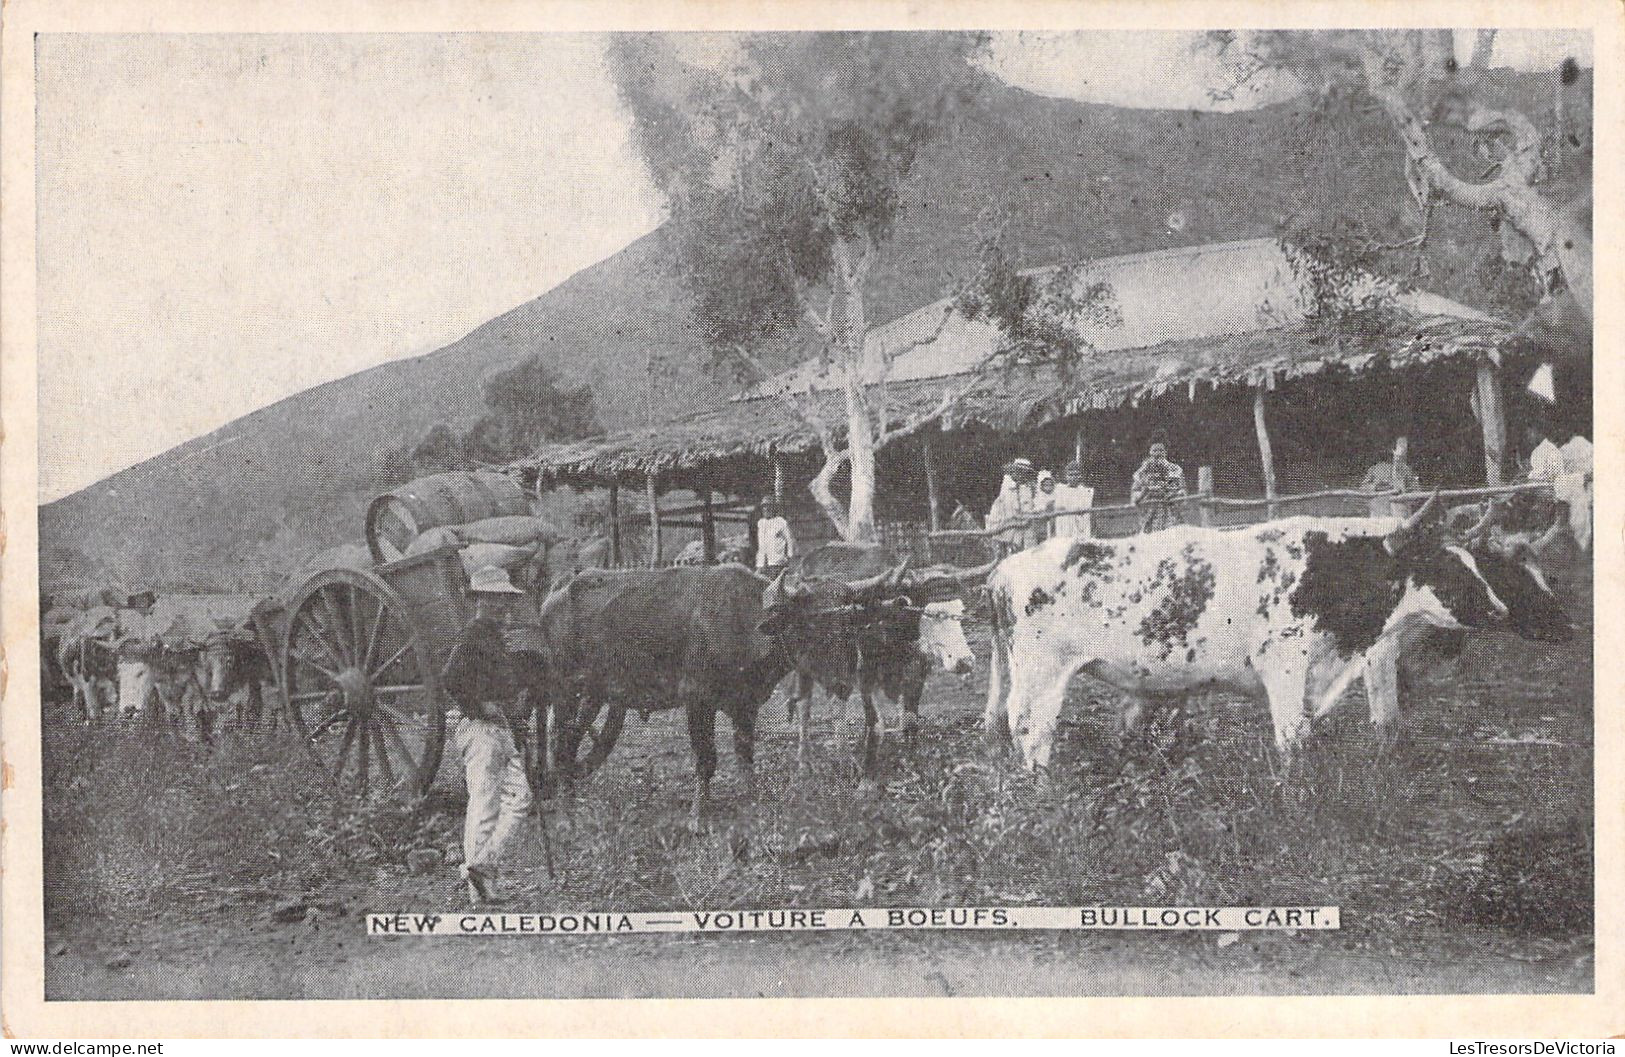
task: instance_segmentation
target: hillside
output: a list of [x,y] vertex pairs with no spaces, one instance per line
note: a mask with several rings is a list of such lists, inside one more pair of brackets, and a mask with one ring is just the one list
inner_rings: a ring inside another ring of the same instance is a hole
[[[480,411],[479,384],[492,372],[540,350],[564,378],[592,385],[609,429],[642,421],[649,398],[660,416],[683,413],[725,398],[731,388],[703,374],[695,330],[661,230],[439,350],[390,363],[297,394],[41,509],[42,579],[95,567],[150,585],[256,586],[303,555],[359,536],[364,505],[382,487],[380,457],[387,448],[417,439],[437,421],[466,426]],[[871,318],[885,321],[942,295],[968,267],[977,216],[990,202],[1010,202],[1016,218],[1008,233],[1016,259],[1029,264],[1276,234],[1342,218],[1395,242],[1411,229],[1397,137],[1379,115],[1354,100],[1332,100],[1329,115],[1298,102],[1237,114],[1132,110],[1043,98],[990,81],[979,107],[921,156],[896,237],[875,272]],[[1508,275],[1489,254],[1495,244],[1488,219],[1442,208],[1436,212],[1422,286],[1490,311],[1507,311]],[[1590,173],[1590,72],[1574,92],[1569,121],[1581,136],[1549,190],[1558,199]],[[1550,121],[1548,80],[1497,73],[1498,90],[1532,116]],[[651,347],[667,364],[651,395],[645,367]]]

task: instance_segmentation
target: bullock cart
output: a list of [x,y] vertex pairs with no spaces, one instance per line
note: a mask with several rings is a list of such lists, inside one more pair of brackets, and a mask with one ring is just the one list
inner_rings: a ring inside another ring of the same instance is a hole
[[[366,568],[335,567],[317,570],[284,600],[263,602],[253,613],[254,630],[271,661],[276,688],[290,725],[342,793],[361,797],[424,794],[434,785],[444,751],[448,711],[453,708],[439,677],[450,651],[474,612],[467,574],[457,548],[446,546]],[[625,708],[612,704],[590,715],[571,715],[552,738],[552,765],[568,763],[573,774],[588,774],[607,758],[624,724]],[[537,706],[521,732],[533,770],[542,767],[549,722]]]

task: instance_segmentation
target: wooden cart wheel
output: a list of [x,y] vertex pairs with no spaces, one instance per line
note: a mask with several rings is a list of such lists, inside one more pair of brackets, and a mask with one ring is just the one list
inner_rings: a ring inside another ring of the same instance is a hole
[[618,704],[605,705],[601,700],[595,702],[578,695],[561,706],[556,705],[550,716],[537,709],[538,727],[545,717],[547,729],[538,735],[537,744],[548,746],[549,751],[537,753],[542,772],[539,777],[542,788],[549,789],[558,781],[585,778],[605,762],[613,749],[624,726],[625,708]]
[[445,728],[443,698],[429,641],[398,593],[378,577],[363,571],[339,568],[320,572],[307,581],[289,614],[281,662],[282,684],[293,729],[342,793],[361,797],[427,794],[437,773],[443,748]]

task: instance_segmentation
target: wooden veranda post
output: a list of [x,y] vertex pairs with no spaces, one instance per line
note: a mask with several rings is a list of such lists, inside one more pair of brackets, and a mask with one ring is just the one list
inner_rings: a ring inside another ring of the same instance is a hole
[[1202,527],[1212,527],[1212,500],[1214,492],[1213,475],[1213,467],[1204,465],[1199,467],[1197,488],[1198,502],[1197,508],[1199,523]]
[[1253,414],[1256,436],[1260,454],[1267,509],[1267,517],[1272,520],[1277,517],[1278,511],[1276,501],[1277,489],[1271,442],[1268,431],[1265,409],[1264,387],[1254,387]]
[[649,510],[651,548],[650,546],[649,564],[650,568],[659,568],[663,559],[662,538],[662,528],[658,503],[658,496],[656,474],[651,471],[645,473],[646,494]]
[[1492,363],[1482,362],[1478,365],[1476,390],[1482,430],[1486,485],[1498,486],[1504,483],[1503,477],[1506,446],[1506,427],[1502,392],[1499,375]]
[[927,488],[929,528],[931,532],[937,532],[941,530],[940,506],[938,485],[930,436],[927,434],[922,437],[922,454]]
[[714,520],[711,488],[707,485],[701,489],[702,505],[702,533],[705,563],[710,564],[715,564],[717,557],[715,525]]
[[614,567],[619,567],[621,563],[621,536],[619,514],[619,483],[612,481],[609,487],[609,497],[611,528],[611,560]]

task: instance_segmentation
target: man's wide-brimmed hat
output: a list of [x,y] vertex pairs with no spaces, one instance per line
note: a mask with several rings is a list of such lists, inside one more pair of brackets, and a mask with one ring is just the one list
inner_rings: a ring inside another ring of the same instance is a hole
[[1005,471],[1007,474],[1030,473],[1034,472],[1035,468],[1031,460],[1024,457],[1019,457],[1012,460],[1005,465]]
[[470,579],[470,591],[477,593],[524,594],[521,590],[513,585],[506,570],[492,565],[476,570]]

